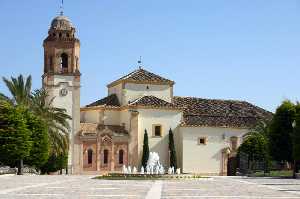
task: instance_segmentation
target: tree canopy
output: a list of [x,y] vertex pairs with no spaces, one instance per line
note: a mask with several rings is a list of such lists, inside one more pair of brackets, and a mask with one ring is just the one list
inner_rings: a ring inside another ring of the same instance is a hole
[[49,154],[49,143],[47,131],[47,127],[44,121],[27,110],[23,115],[26,120],[27,126],[31,133],[31,136],[32,146],[30,151],[30,155],[25,158],[24,160],[25,164],[29,165],[34,166],[40,170],[41,166],[45,164],[48,158]]
[[24,111],[24,107],[20,106],[15,107],[7,102],[2,100],[0,103],[0,162],[13,166],[16,166],[16,162],[25,158],[30,155],[30,150],[32,145],[31,136],[31,131],[29,130],[23,115]]
[[249,161],[263,161],[268,159],[268,147],[266,138],[261,134],[256,132],[254,132],[246,136],[244,141],[239,148],[238,151],[239,155],[242,152],[247,154],[248,156]]
[[292,124],[294,120],[295,112],[295,107],[293,103],[289,101],[284,101],[277,109],[274,116],[269,128],[269,143],[271,156],[272,156],[274,160],[279,161],[286,161],[290,162],[293,160],[292,153],[293,146],[292,139],[293,128]]

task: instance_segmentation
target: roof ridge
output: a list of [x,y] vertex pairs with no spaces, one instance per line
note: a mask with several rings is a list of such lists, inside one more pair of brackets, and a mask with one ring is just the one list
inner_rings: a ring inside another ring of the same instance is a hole
[[170,80],[159,75],[149,71],[143,68],[138,68],[140,69],[135,69],[135,70],[127,74],[122,76],[116,80],[112,82],[107,85],[109,87],[119,83],[121,81],[125,81],[142,82],[147,82],[151,83],[152,82],[168,84],[174,84],[174,81]]
[[251,103],[244,100],[240,100],[228,99],[224,99],[208,98],[204,98],[192,96],[173,96],[173,98],[183,98],[181,99],[188,98],[194,99],[205,100],[209,100],[222,101],[226,101],[239,102],[248,103],[252,104]]

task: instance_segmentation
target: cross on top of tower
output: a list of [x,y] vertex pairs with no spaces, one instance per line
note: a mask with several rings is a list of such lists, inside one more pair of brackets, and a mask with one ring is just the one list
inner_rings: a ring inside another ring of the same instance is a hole
[[60,14],[62,17],[64,13],[63,10],[64,6],[63,8],[64,0],[61,0],[60,10]]
[[142,58],[141,55],[138,61],[138,66],[140,70],[142,67]]

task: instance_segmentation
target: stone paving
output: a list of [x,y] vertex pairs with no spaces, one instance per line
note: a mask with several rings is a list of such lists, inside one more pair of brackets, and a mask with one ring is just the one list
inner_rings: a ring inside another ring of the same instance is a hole
[[122,199],[131,198],[139,198],[154,199],[161,198],[165,199],[182,198],[240,198],[255,199],[257,198],[268,199],[287,198],[285,199],[300,198],[300,180],[288,179],[255,178],[235,177],[216,177],[193,180],[183,180],[173,181],[169,180],[159,181],[119,181],[99,180],[91,179],[92,176],[0,176],[0,199],[21,199],[34,198],[32,199],[47,198],[56,199],[61,198],[66,199],[101,198],[118,198]]

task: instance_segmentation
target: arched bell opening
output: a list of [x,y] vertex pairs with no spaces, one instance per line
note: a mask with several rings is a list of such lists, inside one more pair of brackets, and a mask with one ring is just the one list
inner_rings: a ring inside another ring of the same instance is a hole
[[68,55],[66,53],[62,53],[60,58],[60,62],[61,72],[63,73],[67,73],[68,71]]

